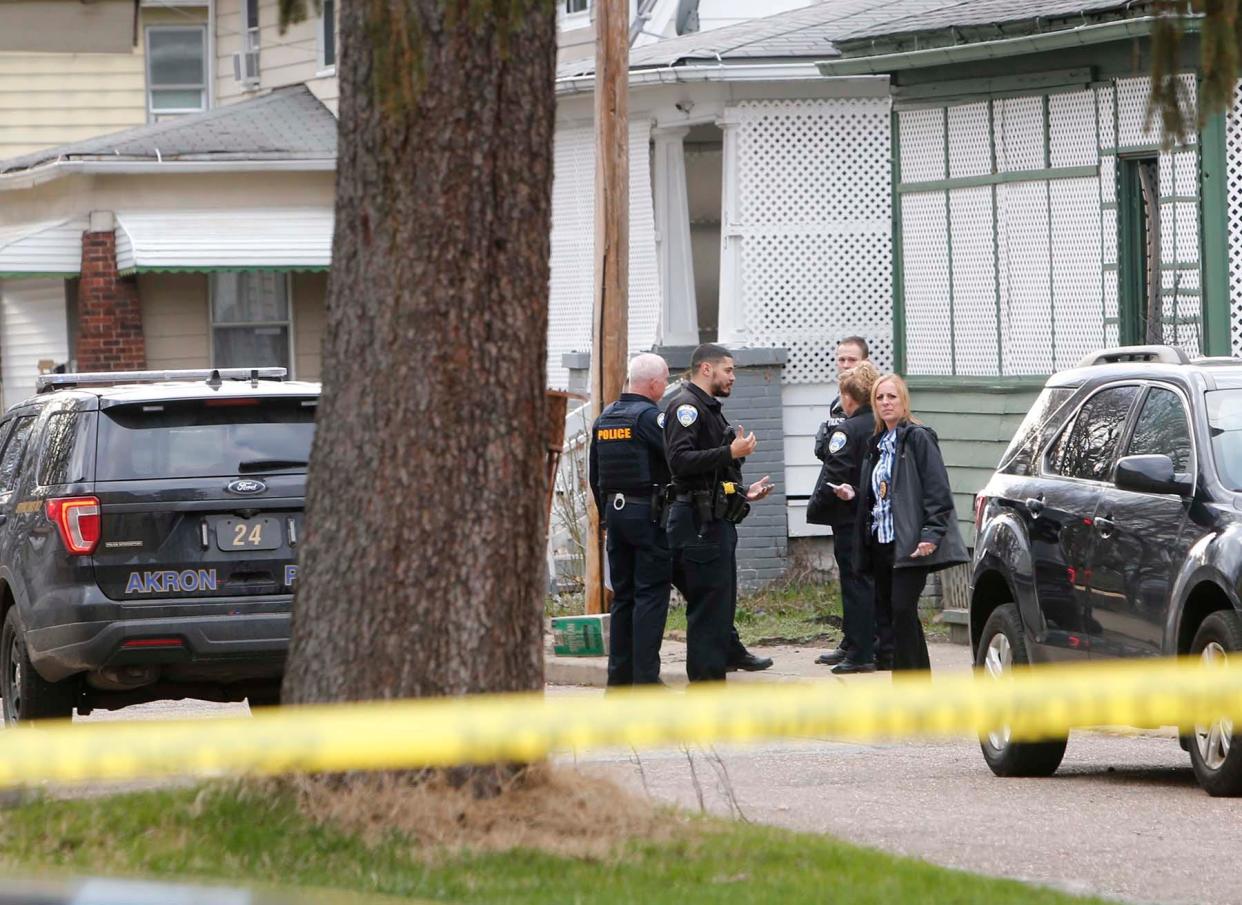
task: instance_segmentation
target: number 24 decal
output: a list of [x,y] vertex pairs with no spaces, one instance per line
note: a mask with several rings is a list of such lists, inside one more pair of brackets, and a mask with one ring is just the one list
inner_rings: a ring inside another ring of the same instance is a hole
[[244,523],[236,525],[234,529],[234,537],[232,542],[232,546],[237,547],[252,545],[257,545],[262,543],[262,522],[254,524],[253,528],[248,531],[248,526]]

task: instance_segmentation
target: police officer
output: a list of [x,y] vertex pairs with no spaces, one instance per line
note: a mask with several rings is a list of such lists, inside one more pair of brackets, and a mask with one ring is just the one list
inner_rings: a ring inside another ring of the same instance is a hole
[[607,683],[609,687],[659,683],[661,644],[666,621],[672,574],[672,557],[661,522],[664,494],[670,479],[663,448],[662,415],[655,403],[661,399],[668,383],[668,366],[660,356],[648,353],[637,356],[629,363],[628,390],[602,412],[593,426],[589,457],[590,484],[605,525],[609,571],[613,593],[610,626],[610,644]]
[[[815,440],[814,453],[821,462],[827,463],[831,456],[828,448],[832,436],[848,417],[839,394],[830,405],[829,417],[819,427]],[[839,378],[862,362],[870,363],[868,344],[862,336],[845,337],[836,348],[836,360]],[[885,614],[877,614],[877,658],[882,665],[891,660],[892,650],[891,631]],[[853,645],[851,638],[847,632],[836,649],[818,656],[816,662],[824,665],[835,666],[850,658]],[[843,551],[834,529],[834,555],[838,562],[838,571],[850,569],[840,563],[842,555],[851,558],[853,551]],[[843,587],[843,607],[846,602]]]
[[874,586],[871,577],[857,569],[855,530],[858,501],[841,499],[836,490],[842,485],[858,487],[862,463],[876,430],[876,421],[870,404],[871,390],[880,375],[870,362],[863,361],[839,376],[840,402],[848,417],[833,429],[826,444],[824,464],[808,503],[806,517],[808,523],[831,525],[844,615],[844,638],[837,650],[819,656],[816,662],[832,665],[834,674],[876,671]]
[[[836,350],[836,360],[838,371],[838,377],[854,367],[862,361],[869,361],[869,349],[865,339],[859,336],[849,336],[841,341]],[[828,439],[833,432],[847,417],[839,395],[833,399],[829,409],[829,417],[820,425],[815,438],[814,453],[821,462],[826,461]]]
[[724,680],[728,667],[737,596],[736,527],[749,510],[749,503],[765,498],[773,487],[767,475],[747,488],[741,484],[741,468],[745,457],[756,449],[756,436],[732,429],[721,410],[720,397],[728,397],[735,379],[733,358],[726,348],[704,343],[692,353],[690,381],[684,384],[665,409],[664,442],[674,485],[667,529],[687,603],[687,674],[691,681]]

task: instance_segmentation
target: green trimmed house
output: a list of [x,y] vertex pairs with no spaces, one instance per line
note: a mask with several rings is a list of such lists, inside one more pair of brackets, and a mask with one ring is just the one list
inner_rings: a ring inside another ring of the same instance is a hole
[[[1242,279],[1242,130],[1236,117],[1215,117],[1198,133],[1166,144],[1158,116],[1149,121],[1151,2],[1043,2],[978,0],[929,11],[921,5],[904,18],[898,3],[886,23],[836,42],[841,56],[819,63],[827,76],[887,75],[892,96],[895,363],[915,388],[915,407],[941,434],[963,519],[1044,378],[1098,347],[1161,340],[1195,355],[1232,355],[1242,351],[1242,312],[1230,297]],[[1197,87],[1197,35],[1194,28],[1176,79],[1192,123]]]

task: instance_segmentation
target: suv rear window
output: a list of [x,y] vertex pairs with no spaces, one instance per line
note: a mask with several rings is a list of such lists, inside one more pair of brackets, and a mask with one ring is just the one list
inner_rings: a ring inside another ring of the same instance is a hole
[[1205,392],[1206,413],[1213,456],[1218,475],[1222,483],[1232,490],[1242,490],[1242,389],[1230,389]]
[[1052,473],[1068,477],[1099,481],[1107,480],[1116,454],[1119,441],[1138,390],[1137,386],[1121,386],[1103,389],[1087,400],[1079,410],[1073,422],[1060,436],[1047,455],[1047,466]]
[[1076,391],[1075,387],[1044,388],[1026,415],[1001,459],[999,469],[1004,473],[1022,476],[1027,476],[1035,473],[1037,455],[1050,423],[1061,407]]
[[120,405],[101,410],[97,445],[96,480],[104,481],[234,476],[244,474],[305,472],[313,438],[316,398],[260,399],[227,397],[215,399]]

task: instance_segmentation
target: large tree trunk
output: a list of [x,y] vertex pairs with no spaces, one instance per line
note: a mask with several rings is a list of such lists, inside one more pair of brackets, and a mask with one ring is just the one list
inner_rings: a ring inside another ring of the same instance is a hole
[[448,695],[537,689],[542,683],[542,619],[545,584],[544,408],[552,141],[554,124],[555,6],[548,0],[354,0],[341,5],[341,109],[335,233],[323,367],[323,392],[309,478],[307,519],[283,699],[294,703]]

